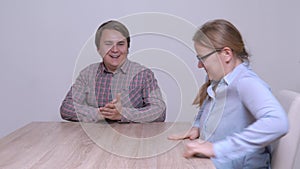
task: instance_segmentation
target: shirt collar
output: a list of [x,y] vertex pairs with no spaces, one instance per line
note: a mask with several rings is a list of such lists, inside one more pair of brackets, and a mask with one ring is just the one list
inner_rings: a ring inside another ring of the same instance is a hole
[[236,67],[233,69],[233,71],[229,73],[225,76],[224,77],[221,81],[225,80],[223,81],[228,85],[232,83],[232,82],[238,74],[241,74],[239,73],[246,69],[248,69],[249,65],[248,63],[243,63],[241,64],[240,64]]
[[236,67],[235,67],[233,71],[229,73],[225,76],[219,81],[211,81],[211,85],[208,87],[207,92],[210,97],[214,99],[215,97],[215,93],[213,89],[214,87],[218,87],[217,88],[221,86],[222,85],[224,85],[229,86],[232,82],[240,73],[241,72],[249,67],[247,63],[243,63],[241,64]]
[[130,65],[130,63],[127,58],[126,58],[124,62],[121,66],[119,70],[123,73],[126,74],[128,72]]
[[[121,66],[121,67],[116,70],[115,73],[121,72],[125,74],[128,72],[130,65],[130,63],[127,58],[126,58],[124,62]],[[97,73],[110,73],[109,70],[108,72],[103,62],[101,62],[98,69]]]

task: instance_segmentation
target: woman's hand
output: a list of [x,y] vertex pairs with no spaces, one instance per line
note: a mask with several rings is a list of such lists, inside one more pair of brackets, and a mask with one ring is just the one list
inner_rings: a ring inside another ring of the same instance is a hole
[[185,150],[183,155],[185,158],[189,158],[193,156],[206,157],[214,157],[215,155],[213,149],[213,144],[210,142],[202,140],[195,140],[193,141],[188,141],[185,145]]
[[168,139],[173,140],[179,140],[188,139],[193,140],[199,137],[199,128],[195,127],[192,128],[185,133],[181,134],[176,134],[168,136]]

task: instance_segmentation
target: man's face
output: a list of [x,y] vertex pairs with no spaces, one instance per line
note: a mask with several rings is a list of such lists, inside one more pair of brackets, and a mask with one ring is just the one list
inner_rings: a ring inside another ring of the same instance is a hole
[[119,67],[123,64],[127,57],[128,51],[128,45],[126,37],[125,37],[119,32],[115,30],[109,29],[104,29],[101,36],[100,41],[100,45],[98,50],[99,54],[103,57],[103,61],[108,71],[113,72]]

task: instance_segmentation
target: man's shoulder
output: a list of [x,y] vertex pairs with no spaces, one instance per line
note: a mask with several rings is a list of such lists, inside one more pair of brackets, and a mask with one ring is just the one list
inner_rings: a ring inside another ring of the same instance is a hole
[[85,66],[83,70],[88,69],[98,69],[98,68],[100,64],[100,62],[95,62],[97,63],[92,63],[86,66]]
[[151,69],[144,65],[143,65],[140,63],[133,61],[128,60],[130,69],[137,71],[148,71],[152,72]]
[[81,70],[81,73],[86,73],[87,72],[89,74],[94,73],[92,72],[96,73],[100,65],[100,62],[96,62],[98,63],[93,63],[86,66]]
[[97,63],[93,63],[85,67],[88,68],[98,68],[101,62],[95,62]]

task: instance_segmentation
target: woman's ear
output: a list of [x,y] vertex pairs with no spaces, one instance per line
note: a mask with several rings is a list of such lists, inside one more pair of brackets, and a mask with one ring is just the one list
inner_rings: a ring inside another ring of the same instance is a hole
[[224,47],[222,53],[224,55],[225,61],[226,63],[230,62],[230,61],[233,57],[233,53],[232,49],[228,47]]

